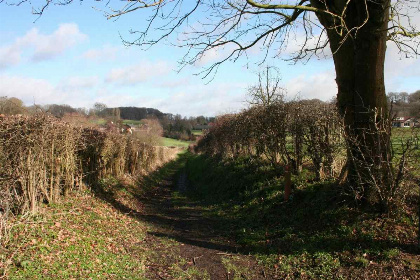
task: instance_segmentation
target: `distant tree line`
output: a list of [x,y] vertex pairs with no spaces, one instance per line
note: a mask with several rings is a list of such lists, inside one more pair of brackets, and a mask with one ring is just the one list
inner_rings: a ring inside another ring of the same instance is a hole
[[152,108],[138,107],[120,107],[116,108],[106,108],[102,111],[100,112],[100,116],[107,116],[112,115],[116,111],[114,110],[119,110],[121,119],[134,120],[140,120],[145,119],[152,116],[157,117],[158,119],[162,118],[165,114],[156,109]]
[[15,97],[0,96],[0,114],[9,115],[15,115],[20,114],[25,115],[29,115],[42,112],[49,113],[54,116],[60,118],[67,114],[75,113],[84,115],[89,116],[90,110],[83,108],[74,108],[66,104],[57,104],[37,105],[25,106],[22,100]]
[[20,99],[13,97],[9,98],[5,96],[0,96],[0,114],[9,115],[23,114],[26,110],[25,106],[24,106],[22,101]]
[[95,103],[92,108],[75,108],[65,104],[55,104],[39,105],[25,106],[22,100],[15,97],[0,96],[0,113],[5,115],[30,114],[40,112],[50,113],[52,115],[61,119],[65,115],[75,113],[87,116],[109,117],[113,116],[119,119],[140,120],[145,119],[152,116],[161,119],[165,114],[154,108],[124,107],[109,108],[106,104],[98,102]]
[[121,120],[145,120],[145,125],[148,120],[158,120],[163,129],[163,136],[176,139],[185,140],[194,140],[195,138],[192,132],[194,128],[206,126],[214,121],[215,117],[207,117],[203,116],[193,117],[184,117],[178,114],[163,113],[157,109],[142,107],[109,107],[103,103],[97,102],[90,108],[74,108],[66,104],[57,104],[39,105],[25,106],[20,99],[13,97],[0,97],[0,114],[9,115],[23,114],[24,115],[30,115],[41,112],[50,114],[58,118],[66,118],[67,121],[69,116],[74,118],[81,117],[97,117],[106,119],[109,121],[117,122]]
[[195,137],[193,133],[194,128],[206,126],[215,121],[215,117],[206,117],[202,116],[194,117],[183,117],[178,114],[175,115],[171,114],[167,114],[162,118],[160,119],[164,132],[165,137],[183,140],[195,140]]
[[406,92],[391,92],[387,94],[389,104],[392,109],[392,113],[398,116],[415,117],[420,117],[420,89],[410,94]]
[[159,121],[163,129],[163,136],[170,138],[188,141],[195,140],[195,137],[193,133],[194,128],[206,126],[210,123],[214,121],[215,117],[207,117],[203,116],[193,117],[184,117],[179,114],[163,113],[155,108],[135,107],[127,107],[107,108],[105,104],[97,103],[94,105],[95,110],[95,114],[100,117],[109,118],[128,120],[153,120],[155,119]]

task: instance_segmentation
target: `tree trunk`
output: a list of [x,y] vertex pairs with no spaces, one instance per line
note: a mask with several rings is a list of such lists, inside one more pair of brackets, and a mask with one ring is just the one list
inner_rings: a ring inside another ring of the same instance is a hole
[[[384,81],[384,66],[386,47],[386,40],[390,1],[386,0],[378,1],[351,1],[347,7],[345,21],[347,27],[350,32],[344,31],[340,34],[332,17],[321,14],[317,14],[320,21],[327,30],[334,61],[336,73],[336,82],[338,87],[337,104],[340,113],[344,120],[348,152],[348,178],[350,183],[361,189],[364,195],[368,194],[376,180],[372,176],[372,170],[377,175],[377,171],[382,172],[380,181],[388,181],[381,167],[389,159],[390,153],[389,139],[390,135],[385,126],[384,118],[387,118],[387,105]],[[330,2],[330,10],[338,14],[343,10],[345,1],[336,0]],[[314,6],[322,8],[320,1],[311,1]]]

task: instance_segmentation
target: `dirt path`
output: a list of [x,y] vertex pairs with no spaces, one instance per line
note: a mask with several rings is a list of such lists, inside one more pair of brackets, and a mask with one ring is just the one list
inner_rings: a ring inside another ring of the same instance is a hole
[[253,257],[239,253],[242,249],[232,240],[220,233],[220,222],[206,215],[206,208],[201,206],[198,202],[192,202],[181,194],[187,190],[187,180],[185,172],[181,172],[177,180],[164,180],[158,186],[147,191],[141,200],[143,207],[141,218],[151,224],[152,228],[148,233],[145,241],[154,252],[148,260],[148,279],[171,279],[176,278],[173,273],[168,275],[168,271],[176,269],[181,270],[191,279],[269,279],[261,267],[259,267]]

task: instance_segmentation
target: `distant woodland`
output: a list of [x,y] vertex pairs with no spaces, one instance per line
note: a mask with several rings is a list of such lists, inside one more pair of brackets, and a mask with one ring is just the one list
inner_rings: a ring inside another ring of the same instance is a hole
[[[109,107],[105,104],[97,102],[92,108],[75,108],[65,104],[59,104],[37,105],[25,106],[23,102],[19,99],[14,97],[0,97],[0,114],[9,115],[21,114],[25,115],[29,115],[41,112],[48,113],[58,118],[63,118],[70,116],[74,119],[76,116],[84,118],[101,118],[109,121],[130,120],[138,121],[148,119],[157,119],[162,127],[163,131],[163,136],[170,138],[185,140],[195,140],[193,129],[202,129],[215,121],[215,117],[207,117],[203,116],[193,117],[185,117],[178,114],[164,113],[159,110],[154,108],[138,107]],[[390,111],[392,116],[416,117],[420,117],[420,89],[412,93],[402,92],[391,92],[387,94]]]
[[394,92],[388,93],[388,98],[392,112],[398,116],[415,117],[420,117],[420,90],[417,90],[416,92],[409,94],[405,92],[395,93]]
[[[180,115],[176,115],[169,113],[164,113],[159,110],[154,108],[138,107],[109,107],[105,104],[96,102],[92,108],[75,108],[66,104],[57,104],[37,105],[25,106],[22,100],[15,97],[0,96],[0,114],[8,115],[21,114],[33,114],[39,112],[46,112],[58,118],[62,118],[65,114],[78,114],[86,116],[91,116],[108,117],[113,116],[125,120],[140,120],[150,118],[157,118],[165,123],[165,119],[170,120],[176,120],[180,123],[180,119],[190,121],[191,130],[195,125],[205,125],[210,122],[214,121],[214,117],[204,117],[204,116],[185,118]],[[392,114],[400,116],[405,116],[420,117],[420,89],[412,93],[402,92],[390,92],[387,96]]]
[[178,114],[164,113],[159,110],[154,108],[138,107],[109,107],[105,104],[96,102],[92,108],[75,108],[65,104],[59,104],[37,105],[25,106],[23,102],[19,99],[14,97],[0,97],[0,114],[7,115],[15,115],[19,114],[26,115],[32,115],[38,113],[47,113],[64,120],[69,121],[85,122],[89,124],[98,123],[98,119],[116,122],[127,120],[139,121],[149,119],[158,120],[163,130],[163,136],[170,138],[185,140],[194,140],[196,136],[191,132],[195,129],[201,129],[208,126],[209,123],[213,122],[216,118],[203,116],[193,117],[186,117]]
[[[100,118],[109,121],[117,122],[123,120],[128,120],[139,121],[147,119],[153,119],[157,120],[162,128],[164,137],[189,141],[190,140],[195,140],[194,129],[202,129],[208,127],[209,124],[215,122],[215,117],[207,117],[203,116],[193,117],[185,117],[178,114],[164,113],[159,110],[154,108],[138,107],[109,107],[105,104],[97,102],[92,108],[75,108],[65,104],[59,104],[37,105],[25,106],[23,102],[19,99],[14,97],[0,97],[0,114],[9,115],[21,114],[25,115],[29,115],[42,112],[50,114],[58,118],[68,118],[81,120],[81,118]],[[387,94],[390,111],[392,116],[409,117],[420,117],[420,89],[412,93],[402,92],[391,92]]]

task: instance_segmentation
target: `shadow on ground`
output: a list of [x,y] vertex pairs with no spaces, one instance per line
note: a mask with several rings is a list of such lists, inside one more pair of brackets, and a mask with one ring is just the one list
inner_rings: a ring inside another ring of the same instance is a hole
[[[237,246],[233,245],[229,245],[230,241],[225,238],[222,233],[215,230],[220,227],[217,219],[211,218],[205,213],[210,211],[202,207],[199,201],[190,201],[186,197],[174,194],[174,192],[178,192],[179,185],[178,179],[181,173],[188,157],[182,155],[175,161],[169,162],[156,171],[151,173],[138,181],[138,187],[134,186],[128,186],[121,182],[115,181],[112,186],[101,183],[94,187],[94,191],[95,195],[109,203],[122,212],[132,217],[155,225],[160,230],[150,233],[157,236],[163,236],[171,238],[182,243],[203,247],[209,249],[219,250],[231,253],[235,253],[239,250]],[[141,207],[137,209],[133,209],[122,202],[118,198],[118,189],[122,189],[129,192],[131,196],[135,198]]]
[[[177,242],[179,255],[197,268],[208,272],[210,279],[229,279],[229,272],[226,268],[226,258],[235,257],[235,267],[244,267],[245,274],[252,275],[251,279],[260,279],[265,274],[253,258],[242,253],[248,253],[242,247],[235,243],[233,238],[222,231],[225,221],[210,215],[210,210],[203,205],[199,200],[192,199],[184,195],[185,185],[185,164],[190,156],[184,154],[179,156],[177,160],[168,163],[157,170],[139,179],[135,185],[128,185],[124,182],[115,180],[99,182],[93,189],[96,196],[107,202],[120,211],[134,218],[147,223],[152,226],[148,233],[150,242],[156,242],[160,239],[169,239]],[[160,252],[162,259],[169,252]],[[253,272],[249,272],[252,268]]]
[[[134,218],[151,223],[162,230],[151,234],[172,238],[180,242],[210,249],[220,250],[229,253],[270,253],[277,252],[286,253],[328,251],[332,252],[354,248],[399,248],[408,252],[415,252],[416,248],[403,240],[376,240],[368,231],[366,234],[360,233],[355,236],[342,234],[341,238],[337,238],[337,230],[353,230],[347,226],[356,224],[363,219],[360,214],[345,208],[339,210],[335,206],[335,194],[332,185],[315,185],[312,189],[296,192],[294,201],[285,204],[279,196],[263,199],[258,203],[230,201],[218,201],[222,208],[228,211],[230,207],[242,204],[242,208],[237,215],[223,216],[214,216],[213,204],[201,199],[193,192],[180,193],[178,189],[186,187],[179,180],[184,170],[186,161],[191,157],[187,154],[182,154],[177,160],[169,162],[157,170],[142,178],[137,182],[138,186],[127,186],[120,182],[107,189],[100,183],[94,189],[95,195],[111,204],[117,209]],[[125,189],[143,206],[139,209],[133,209],[118,200],[114,191],[119,188]],[[233,240],[241,229],[245,233],[254,230],[256,243],[249,240],[248,244],[237,244]],[[268,190],[256,190],[252,197],[264,196]],[[308,236],[307,240],[299,240],[298,236]],[[265,237],[261,237],[262,229]],[[317,238],[311,239],[310,235]]]

